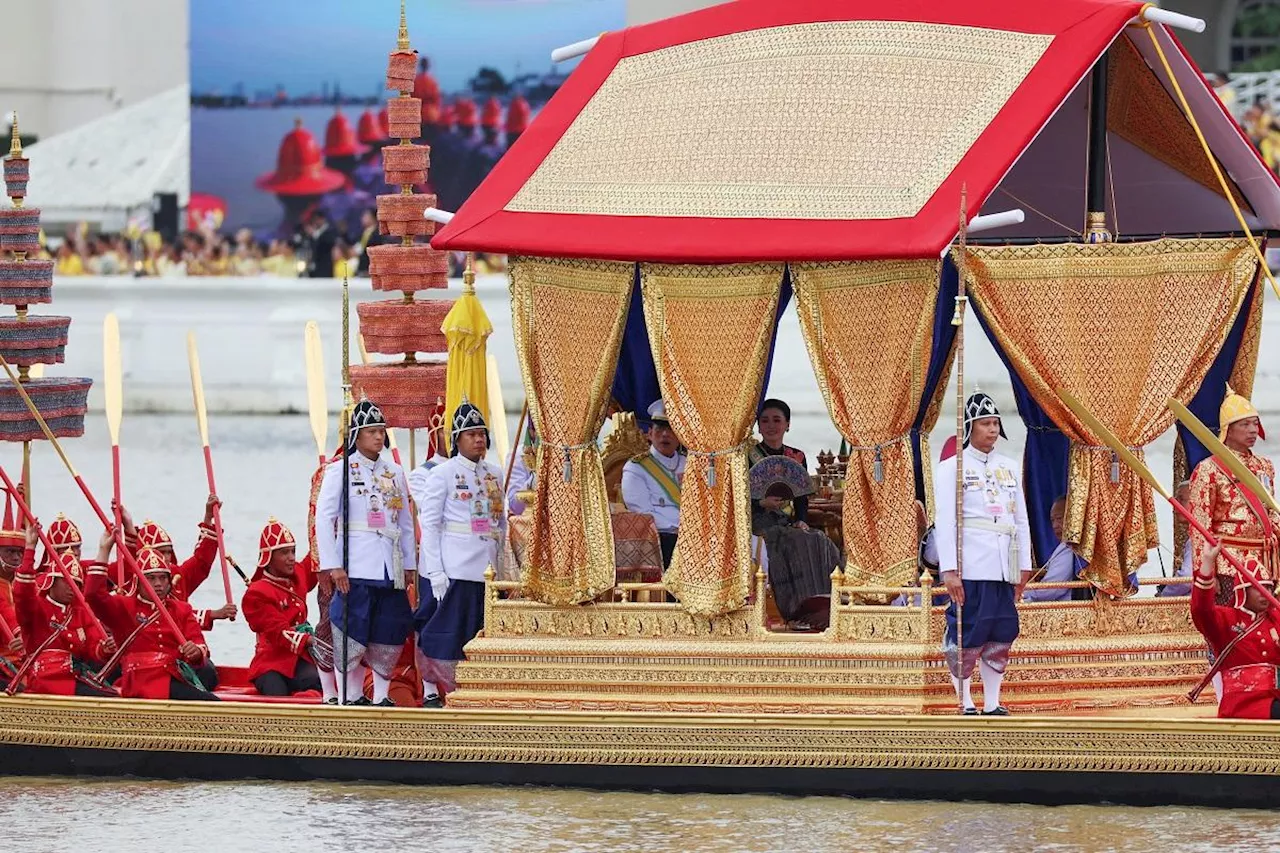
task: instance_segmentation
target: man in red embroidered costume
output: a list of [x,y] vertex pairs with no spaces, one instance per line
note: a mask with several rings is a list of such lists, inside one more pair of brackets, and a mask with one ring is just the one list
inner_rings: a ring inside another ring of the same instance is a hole
[[179,643],[148,593],[136,587],[132,595],[110,593],[107,566],[112,540],[104,536],[97,563],[90,570],[85,592],[87,599],[122,646],[121,668],[122,675],[117,685],[123,697],[136,698],[215,701],[219,698],[210,691],[216,686],[216,672],[209,664],[208,648],[192,607],[172,594],[171,568],[166,558],[154,549],[142,547],[137,556],[139,568],[184,637]]
[[[1219,548],[1206,548],[1201,563],[1196,567],[1190,606],[1194,624],[1205,637],[1216,658],[1212,673],[1221,672],[1223,677],[1218,716],[1227,718],[1280,719],[1280,615],[1273,610],[1261,593],[1242,578],[1233,587],[1233,607],[1216,604],[1215,597],[1220,576],[1215,570],[1220,559]],[[1274,580],[1264,580],[1264,584],[1272,590],[1275,585]]]
[[308,691],[320,692],[321,686],[316,661],[318,657],[329,657],[328,668],[332,670],[331,651],[318,642],[307,619],[307,595],[318,583],[309,552],[301,561],[296,561],[296,543],[292,532],[276,519],[270,518],[261,535],[257,570],[242,601],[245,620],[257,636],[256,647],[248,677],[260,694],[271,696],[287,696]]
[[37,527],[31,526],[25,535],[23,556],[13,586],[17,619],[32,659],[24,677],[26,692],[60,695],[113,696],[112,692],[94,684],[95,679],[84,674],[88,668],[103,664],[116,650],[114,641],[102,633],[89,613],[77,603],[70,584],[51,560],[58,558],[76,583],[84,584],[84,572],[78,559],[69,551],[44,557],[50,568],[37,575],[35,568],[35,544],[38,538]]
[[[23,648],[21,632],[13,602],[13,581],[24,556],[25,536],[15,523],[12,496],[6,491],[6,496],[3,526],[0,530],[0,619],[13,635],[9,642],[0,642],[0,684],[7,684],[8,677],[21,663]],[[0,632],[0,641],[4,633]]]
[[[1197,520],[1252,571],[1261,578],[1274,580],[1280,557],[1280,518],[1247,489],[1239,485],[1224,464],[1211,456],[1196,466],[1191,478],[1191,508]],[[1251,403],[1229,389],[1220,411],[1220,439],[1257,477],[1268,490],[1274,493],[1275,470],[1271,460],[1254,453],[1252,449],[1258,438],[1265,436],[1257,411]],[[1231,602],[1232,591],[1236,584],[1235,571],[1221,555],[1217,561],[1218,604]],[[1206,539],[1192,531],[1193,565],[1198,567],[1207,549]]]
[[[165,529],[148,518],[136,530],[137,548],[150,548],[159,552],[167,560],[172,572],[172,595],[179,600],[190,603],[191,597],[209,576],[217,557],[217,540],[213,520],[214,510],[221,503],[215,495],[209,495],[203,520],[198,526],[197,544],[191,557],[179,565],[172,539]],[[235,604],[226,604],[214,610],[199,609],[194,611],[203,631],[212,630],[214,620],[234,620],[238,612]],[[133,523],[125,513],[126,540]]]

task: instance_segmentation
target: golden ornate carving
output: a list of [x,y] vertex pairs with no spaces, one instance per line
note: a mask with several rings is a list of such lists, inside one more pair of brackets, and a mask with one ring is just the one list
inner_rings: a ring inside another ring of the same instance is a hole
[[650,446],[648,440],[637,424],[635,414],[630,412],[618,412],[611,417],[611,429],[603,443],[601,458],[609,501],[613,504],[623,503],[620,491],[621,485],[622,467],[631,458],[648,452]]
[[[427,726],[422,711],[403,709],[363,709],[281,705],[227,706],[193,703],[19,696],[0,701],[0,744],[75,748],[412,761],[668,766],[807,767],[956,770],[1019,770],[1273,775],[1280,772],[1280,743],[1270,722],[1144,718],[1056,718],[1050,726],[1042,716],[983,719],[917,716],[813,716],[782,713],[722,714],[711,708],[697,714],[530,711],[434,711]],[[1170,749],[1171,733],[1178,737],[1178,749]]]

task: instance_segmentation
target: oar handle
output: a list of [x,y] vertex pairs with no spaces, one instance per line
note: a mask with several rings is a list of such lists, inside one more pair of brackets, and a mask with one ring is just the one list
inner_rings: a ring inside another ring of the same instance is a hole
[[15,635],[13,631],[1,615],[0,618],[0,639],[3,639],[4,643],[8,644],[14,639]]
[[[123,533],[123,519],[120,448],[117,442],[112,444],[113,499],[115,522],[114,530],[118,551],[123,552],[126,548]],[[123,561],[117,561],[116,585],[124,585],[124,568]]]
[[[227,605],[233,604],[233,598],[230,579],[230,572],[227,560],[219,505],[215,503],[213,507],[213,517],[225,595]],[[204,457],[209,489],[211,494],[216,496],[218,494],[216,486],[210,446],[206,443],[203,448]]]

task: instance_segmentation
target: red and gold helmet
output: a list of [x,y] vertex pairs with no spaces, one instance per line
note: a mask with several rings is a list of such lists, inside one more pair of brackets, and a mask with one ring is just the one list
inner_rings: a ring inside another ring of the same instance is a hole
[[[83,588],[85,577],[84,570],[79,560],[69,550],[59,554],[59,559],[74,582]],[[57,578],[62,576],[62,572],[57,568],[52,565],[39,576],[37,582],[37,588],[39,592],[44,593],[50,589]]]
[[168,560],[155,547],[142,547],[139,551],[137,557],[138,567],[143,575],[162,574],[171,576],[172,570]]
[[25,536],[23,531],[17,523],[14,513],[13,496],[9,491],[5,489],[5,502],[2,528],[0,528],[0,547],[25,548]]
[[289,529],[274,517],[270,517],[261,534],[259,557],[257,565],[259,569],[266,567],[270,560],[273,551],[285,548],[296,549],[296,539]]
[[80,532],[75,524],[63,514],[59,513],[49,527],[47,533],[49,541],[56,550],[83,545]]
[[152,520],[147,518],[137,529],[138,544],[140,548],[150,548],[173,547],[172,539],[165,529]]

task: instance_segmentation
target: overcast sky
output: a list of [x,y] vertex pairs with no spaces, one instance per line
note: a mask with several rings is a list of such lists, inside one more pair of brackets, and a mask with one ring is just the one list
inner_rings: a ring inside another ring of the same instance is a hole
[[[190,0],[191,86],[197,93],[228,92],[240,82],[249,94],[283,84],[291,96],[320,91],[323,82],[339,82],[344,92],[360,95],[380,93],[386,54],[395,47],[399,0]],[[550,50],[625,25],[625,0],[408,0],[408,23],[412,45],[431,60],[434,74],[446,92],[463,88],[479,66],[490,65],[507,76],[550,69]]]

